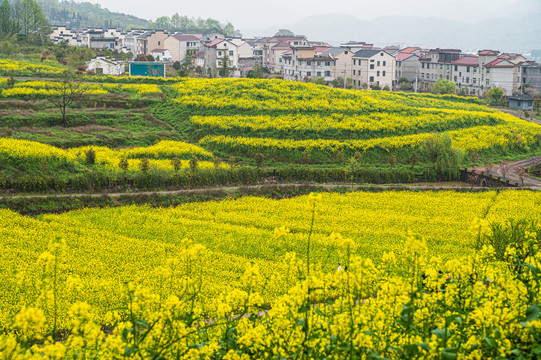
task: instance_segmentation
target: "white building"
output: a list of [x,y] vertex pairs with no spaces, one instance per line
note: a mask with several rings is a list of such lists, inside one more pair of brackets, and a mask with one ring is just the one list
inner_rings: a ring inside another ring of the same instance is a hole
[[238,50],[237,46],[230,41],[223,39],[217,38],[204,46],[205,56],[205,66],[204,66],[206,74],[212,77],[216,77],[219,76],[219,70],[223,65],[224,58],[227,56],[227,66],[229,69],[229,77],[236,77],[240,76],[238,68],[239,61]]
[[328,83],[332,82],[335,77],[335,59],[330,56],[316,56],[313,47],[301,46],[293,46],[291,52],[291,53],[283,55],[283,75],[285,80],[301,81],[316,78],[322,78]]
[[156,61],[168,62],[172,62],[172,57],[170,51],[167,49],[155,49],[150,52],[150,53]]
[[360,50],[353,55],[353,74],[354,86],[359,89],[366,88],[371,88],[377,85],[378,86],[383,87],[387,86],[392,89],[396,82],[396,61],[394,57],[383,50]]
[[102,56],[97,56],[97,57],[88,62],[86,66],[87,71],[93,71],[97,74],[109,75],[113,75],[117,76],[125,74],[125,65],[124,63],[109,59]]
[[168,37],[164,42],[164,48],[169,50],[171,54],[172,61],[180,61],[184,60],[187,54],[192,55],[200,51],[202,47],[200,37],[190,34],[185,35],[173,35]]

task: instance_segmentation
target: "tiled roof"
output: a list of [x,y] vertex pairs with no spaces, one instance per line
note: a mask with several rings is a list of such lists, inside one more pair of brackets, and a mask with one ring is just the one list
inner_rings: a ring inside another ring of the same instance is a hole
[[214,40],[207,44],[205,45],[208,47],[213,47],[223,42],[224,41],[226,40],[222,39],[214,39]]
[[395,57],[397,61],[402,61],[417,55],[410,53],[398,53]]
[[345,48],[335,47],[334,47],[327,50],[320,55],[325,56],[335,56],[345,51],[347,51],[349,50]]
[[420,50],[420,48],[416,47],[410,47],[406,48],[400,51],[400,53],[410,54],[414,52],[415,51]]
[[381,50],[371,50],[365,49],[367,50],[361,50],[355,53],[354,56],[354,57],[359,58],[369,58],[383,51]]
[[172,37],[180,41],[198,41],[201,39],[194,35],[174,35]]
[[322,53],[331,48],[329,47],[325,47],[319,46],[321,47],[316,47],[315,46],[314,51],[318,53]]
[[534,99],[530,96],[526,94],[517,94],[519,95],[514,95],[509,97],[510,100],[514,100],[529,101],[533,101]]
[[478,55],[491,55],[496,56],[500,53],[499,51],[491,50],[483,50],[478,52]]
[[151,51],[153,53],[163,53],[167,50],[163,49],[160,49],[158,48]]
[[435,53],[461,53],[461,50],[459,49],[432,49],[428,52]]
[[505,67],[509,68],[516,67],[517,65],[510,63],[508,60],[504,59],[497,59],[493,61],[486,64],[485,67],[494,67],[505,68]]
[[475,66],[479,66],[479,58],[475,56],[465,56],[461,58],[452,62],[451,64],[456,65]]

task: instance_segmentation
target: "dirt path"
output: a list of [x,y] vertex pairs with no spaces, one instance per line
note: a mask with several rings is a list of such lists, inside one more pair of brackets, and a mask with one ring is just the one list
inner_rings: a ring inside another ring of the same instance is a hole
[[[532,158],[513,162],[509,164],[509,168],[505,175],[505,179],[509,180],[511,184],[517,184],[522,185],[522,181],[517,171],[519,167],[529,167],[541,161],[541,156],[537,156]],[[537,190],[541,190],[541,180],[528,176],[524,176],[524,187],[526,187]],[[501,167],[502,166],[494,166],[490,171],[490,175],[502,178],[503,180],[504,176]],[[476,170],[482,171],[486,170],[482,167],[478,167]]]
[[[333,189],[339,188],[350,189],[365,189],[388,190],[406,190],[410,189],[419,190],[442,190],[465,189],[472,187],[469,184],[460,182],[441,182],[437,183],[420,183],[406,184],[384,185],[358,185],[336,184],[309,184],[293,183],[281,184],[277,183],[256,185],[221,187],[217,187],[160,191],[129,192],[107,193],[88,193],[66,194],[50,194],[28,195],[1,195],[0,199],[19,198],[58,198],[81,197],[100,197],[105,196],[112,197],[163,194],[194,194],[215,191],[231,191],[270,188],[283,188],[306,187]],[[486,188],[476,188],[480,190]]]
[[535,123],[539,125],[541,125],[541,121],[534,117],[532,118],[528,118],[524,117],[524,113],[518,110],[505,109],[499,108],[493,108],[495,109],[502,112],[509,114],[527,121],[530,121]]

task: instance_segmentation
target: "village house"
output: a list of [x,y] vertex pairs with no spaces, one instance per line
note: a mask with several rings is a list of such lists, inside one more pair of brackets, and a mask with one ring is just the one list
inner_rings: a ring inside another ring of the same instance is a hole
[[461,58],[462,57],[461,50],[457,49],[431,49],[426,56],[420,59],[421,65],[420,73],[421,72],[420,80],[424,83],[430,86],[438,79],[444,79],[452,81],[452,70],[451,63]]
[[313,47],[305,46],[293,46],[290,54],[285,54],[283,57],[283,75],[285,80],[302,81],[314,78],[323,78],[327,83],[331,83],[334,79],[335,60],[330,56],[318,56],[316,55]]
[[156,61],[171,62],[172,60],[172,58],[169,50],[167,49],[155,49],[151,51],[150,54]]
[[522,85],[528,84],[536,89],[541,92],[541,65],[534,62],[526,62],[521,65],[521,77],[522,77],[521,81]]
[[211,77],[215,77],[219,76],[219,70],[223,65],[224,57],[228,57],[227,66],[230,72],[229,77],[237,77],[240,75],[238,71],[238,63],[239,59],[237,46],[230,41],[218,38],[204,45],[205,57],[205,73]]
[[485,86],[481,79],[482,72],[479,66],[479,56],[464,56],[452,62],[452,80],[457,86],[457,88],[464,88],[467,90],[467,94],[472,95],[482,95]]
[[292,46],[308,46],[309,44],[307,38],[302,35],[280,35],[265,39],[264,51],[263,56],[264,56],[263,65],[269,69],[269,71],[276,73],[281,72],[283,67],[283,56],[286,52],[290,51]]
[[87,71],[92,71],[96,74],[105,75],[112,75],[119,76],[125,74],[126,63],[107,58],[104,56],[97,56],[97,57],[89,61],[86,65]]
[[353,60],[354,52],[347,48],[339,47],[334,47],[327,50],[320,55],[323,57],[330,57],[335,60],[334,62],[335,66],[333,71],[335,80],[341,78],[345,82],[348,78],[353,79]]
[[98,29],[92,29],[86,31],[81,34],[81,45],[86,47],[99,50],[104,49],[108,49],[112,50],[118,47],[118,38],[120,34],[120,31],[113,29],[106,30]]
[[512,109],[522,110],[529,111],[533,110],[533,104],[534,98],[526,94],[520,94],[518,95],[514,95],[509,97],[509,107]]
[[200,51],[202,46],[200,39],[202,38],[197,35],[191,34],[187,34],[183,35],[173,35],[168,37],[164,42],[165,43],[164,48],[169,50],[171,54],[172,61],[181,61],[185,59],[186,55],[192,55]]
[[371,88],[375,86],[384,87],[386,86],[392,89],[396,82],[396,61],[394,57],[382,50],[359,50],[353,56],[353,75],[354,85],[356,89]]
[[395,55],[396,63],[396,79],[399,80],[402,78],[404,78],[411,82],[415,81],[419,76],[421,67],[420,56],[415,53],[406,53],[400,52]]

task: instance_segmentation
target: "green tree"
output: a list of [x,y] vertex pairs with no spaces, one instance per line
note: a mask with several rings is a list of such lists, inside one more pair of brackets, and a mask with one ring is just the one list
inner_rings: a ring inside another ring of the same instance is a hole
[[502,89],[495,87],[487,91],[485,95],[485,99],[487,100],[490,105],[498,105],[502,103],[504,92]]
[[432,87],[432,92],[435,94],[455,94],[456,92],[456,84],[452,81],[441,78],[438,78]]
[[221,66],[219,70],[219,75],[225,78],[229,76],[229,57],[227,53],[225,53],[224,57],[223,57]]
[[295,35],[291,30],[287,29],[279,29],[275,36],[293,36]]
[[10,3],[8,0],[4,0],[0,6],[0,35],[3,35],[15,32],[14,21],[12,17],[12,8]]
[[230,22],[229,21],[223,29],[223,34],[226,36],[234,36],[235,34],[235,30],[233,24]]
[[461,150],[453,148],[451,138],[446,134],[440,134],[426,140],[421,147],[420,152],[424,160],[432,164],[433,170],[439,180],[451,180],[456,179],[459,168],[464,156],[463,152]]
[[53,89],[57,91],[60,95],[52,97],[48,100],[58,107],[61,113],[62,119],[62,124],[67,127],[68,123],[66,115],[67,108],[68,108],[81,100],[88,91],[88,85],[76,81],[72,73],[65,71],[61,76],[59,80],[51,83]]

